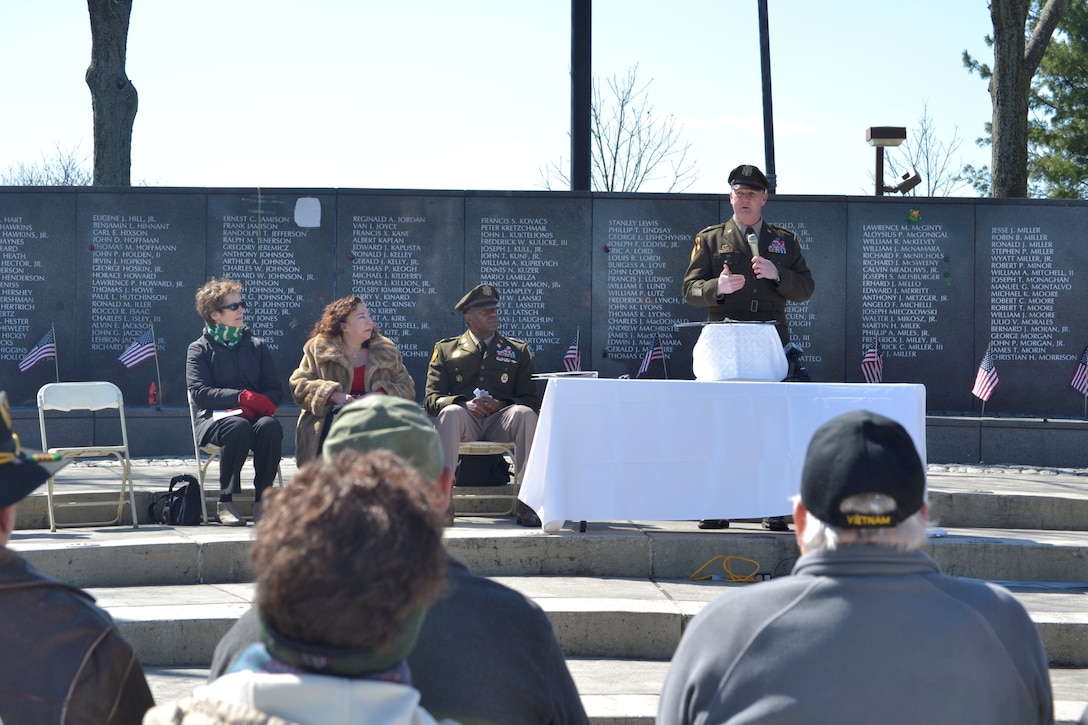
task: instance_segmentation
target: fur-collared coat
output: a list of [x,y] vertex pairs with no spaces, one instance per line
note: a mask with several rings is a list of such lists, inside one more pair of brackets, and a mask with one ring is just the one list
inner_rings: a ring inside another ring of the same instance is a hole
[[[294,400],[301,410],[296,429],[296,461],[299,466],[316,457],[323,424],[330,409],[329,398],[334,392],[350,392],[354,369],[349,359],[342,339],[319,337],[310,338],[304,345],[302,358],[298,367],[291,375],[289,380]],[[402,356],[390,339],[374,331],[369,346],[369,354],[364,377],[365,393],[381,392],[412,400],[416,399],[414,383],[404,364]]]

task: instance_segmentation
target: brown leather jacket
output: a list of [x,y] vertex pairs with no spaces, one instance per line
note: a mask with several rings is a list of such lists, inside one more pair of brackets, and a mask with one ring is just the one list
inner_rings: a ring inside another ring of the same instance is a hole
[[19,554],[0,546],[0,612],[4,613],[0,634],[0,718],[5,725],[141,724],[145,712],[154,704],[140,662],[107,613],[94,604],[93,597],[80,590],[37,573]]

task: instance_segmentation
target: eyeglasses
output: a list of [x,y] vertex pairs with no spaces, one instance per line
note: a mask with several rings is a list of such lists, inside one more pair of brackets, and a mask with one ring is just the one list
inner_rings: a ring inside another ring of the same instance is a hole
[[219,307],[219,311],[227,311],[225,310],[235,311],[246,308],[246,303],[242,301],[231,303],[232,304],[223,305]]

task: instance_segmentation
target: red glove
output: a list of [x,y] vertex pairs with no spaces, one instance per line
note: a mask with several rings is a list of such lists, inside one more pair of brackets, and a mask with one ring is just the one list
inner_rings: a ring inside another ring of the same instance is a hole
[[260,417],[254,410],[246,406],[239,405],[239,409],[241,410],[240,417],[248,421],[253,421]]
[[244,408],[248,408],[260,416],[271,416],[275,414],[277,407],[267,396],[247,390],[242,390],[239,396],[239,404]]

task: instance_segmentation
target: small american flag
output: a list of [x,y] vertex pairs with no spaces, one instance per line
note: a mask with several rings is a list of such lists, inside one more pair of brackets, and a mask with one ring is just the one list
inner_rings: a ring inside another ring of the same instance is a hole
[[1087,345],[1080,355],[1077,367],[1071,381],[1071,386],[1083,395],[1088,395],[1088,347]]
[[565,353],[563,360],[564,369],[568,372],[576,372],[581,371],[581,359],[579,345],[579,341],[580,331],[579,331]]
[[664,361],[664,354],[662,349],[659,345],[655,345],[647,351],[643,359],[637,374],[636,373],[636,378],[647,372],[653,362],[659,360]]
[[972,394],[984,401],[988,401],[999,382],[998,376],[991,352],[989,345],[978,370],[972,391]]
[[882,383],[883,364],[882,353],[880,350],[878,340],[874,340],[872,345],[868,348],[863,357],[860,367],[863,378],[868,383]]
[[41,361],[56,358],[56,347],[53,327],[50,329],[33,348],[30,349],[18,365],[20,372],[25,372]]
[[156,356],[156,345],[154,341],[151,328],[150,328],[134,342],[119,356],[118,360],[124,364],[126,368],[130,368],[146,360]]

